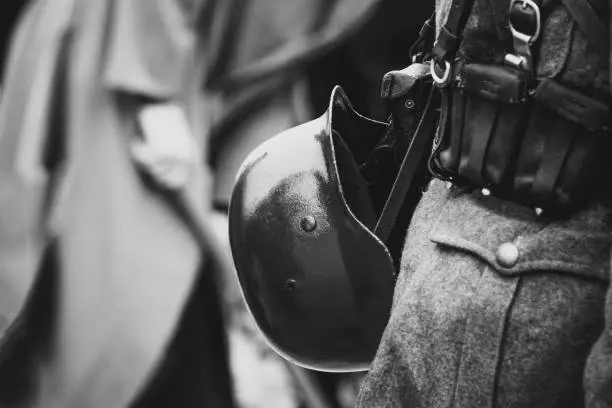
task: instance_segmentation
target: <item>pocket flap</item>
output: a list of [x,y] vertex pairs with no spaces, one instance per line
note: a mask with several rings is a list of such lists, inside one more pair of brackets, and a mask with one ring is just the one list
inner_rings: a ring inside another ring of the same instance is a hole
[[509,276],[545,271],[562,272],[605,281],[609,281],[610,271],[610,226],[603,222],[605,212],[610,211],[601,206],[597,206],[578,215],[569,221],[555,222],[536,217],[529,209],[499,200],[493,197],[485,197],[477,193],[458,195],[448,200],[440,213],[438,221],[429,234],[429,239],[438,244],[471,253],[494,267],[500,274]]

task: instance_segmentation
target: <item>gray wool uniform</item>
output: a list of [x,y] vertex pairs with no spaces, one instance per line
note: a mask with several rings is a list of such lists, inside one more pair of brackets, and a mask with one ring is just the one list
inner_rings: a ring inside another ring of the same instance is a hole
[[[434,179],[430,184],[414,214],[407,236],[390,319],[371,369],[364,381],[358,400],[358,407],[405,407],[418,408],[455,407],[539,407],[612,407],[612,293],[609,289],[610,271],[610,244],[612,237],[612,204],[597,201],[568,220],[558,221],[536,216],[532,209],[482,194],[478,189],[470,192]],[[608,62],[589,43],[559,0],[544,1],[543,39],[536,67],[537,76],[554,78],[589,92],[610,93]],[[494,40],[505,33],[503,13],[508,8],[509,0],[476,0],[463,35],[467,52],[483,61],[498,61],[505,49]],[[451,0],[437,0],[438,28],[446,17]],[[609,20],[607,0],[590,0],[605,21]]]

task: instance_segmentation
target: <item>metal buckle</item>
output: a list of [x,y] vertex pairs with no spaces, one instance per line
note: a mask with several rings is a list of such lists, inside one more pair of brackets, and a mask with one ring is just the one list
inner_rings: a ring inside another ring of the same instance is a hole
[[448,61],[444,60],[445,66],[445,70],[443,76],[441,77],[437,74],[436,69],[436,62],[433,58],[430,62],[430,69],[431,75],[434,81],[439,87],[443,87],[447,86],[450,82],[451,76],[451,65]]
[[541,14],[539,6],[532,0],[512,0],[510,6],[510,10],[517,8],[521,8],[524,10],[531,8],[534,12],[536,18],[533,33],[525,33],[518,30],[512,23],[512,18],[510,18],[509,25],[511,33],[513,37],[513,42],[515,54],[507,54],[504,61],[508,64],[524,70],[533,70],[533,59],[531,51],[531,46],[539,39],[541,32]]
[[510,18],[509,24],[511,32],[513,36],[518,37],[531,44],[539,39],[541,32],[541,15],[539,6],[532,0],[512,0],[510,6],[511,9],[515,7],[520,7],[524,9],[532,8],[535,13],[536,17],[536,26],[534,30],[534,33],[530,35],[519,31],[515,28]]

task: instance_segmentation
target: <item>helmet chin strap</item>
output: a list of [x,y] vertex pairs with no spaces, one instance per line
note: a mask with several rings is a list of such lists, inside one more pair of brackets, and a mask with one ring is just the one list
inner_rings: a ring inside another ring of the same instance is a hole
[[386,242],[401,209],[403,205],[406,195],[409,190],[412,183],[419,164],[423,159],[428,144],[427,142],[433,138],[437,122],[437,103],[433,101],[437,98],[436,88],[431,86],[423,113],[416,129],[412,136],[407,150],[397,175],[373,232],[381,241]]

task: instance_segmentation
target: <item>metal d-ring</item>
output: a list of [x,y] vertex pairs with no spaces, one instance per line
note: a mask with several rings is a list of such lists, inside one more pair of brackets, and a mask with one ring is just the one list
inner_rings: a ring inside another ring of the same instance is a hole
[[531,32],[527,33],[522,32],[516,29],[513,23],[511,14],[509,21],[509,27],[513,37],[513,42],[514,54],[508,54],[505,58],[506,63],[517,68],[529,71],[533,70],[533,58],[531,50],[532,45],[539,39],[541,32],[541,14],[539,6],[531,0],[512,0],[510,6],[511,11],[515,6],[518,11],[532,9],[535,15],[535,26],[531,26]]
[[432,59],[430,63],[430,72],[433,79],[438,85],[442,87],[447,85],[450,81],[451,73],[451,65],[448,61],[444,60],[445,66],[445,71],[442,77],[439,77],[436,71],[436,61]]

